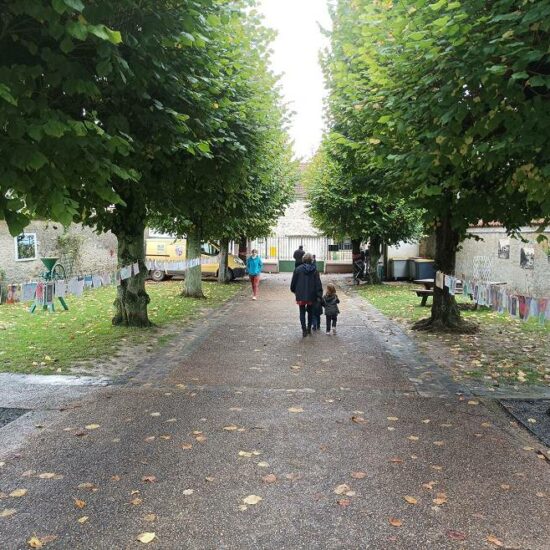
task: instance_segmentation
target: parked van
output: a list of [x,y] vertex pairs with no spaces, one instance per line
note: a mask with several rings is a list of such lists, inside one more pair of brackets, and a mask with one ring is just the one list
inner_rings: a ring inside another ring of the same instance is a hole
[[[169,237],[154,237],[146,239],[146,260],[173,262],[181,261],[186,259],[186,239],[176,239]],[[210,276],[214,277],[218,275],[219,267],[219,247],[214,243],[208,242],[202,244],[202,259],[208,262],[201,264],[201,272],[204,277]],[[246,272],[245,263],[237,256],[229,254],[228,261],[229,276],[231,280],[245,276]],[[173,276],[182,276],[185,272],[160,269],[150,271],[150,278],[158,282]]]

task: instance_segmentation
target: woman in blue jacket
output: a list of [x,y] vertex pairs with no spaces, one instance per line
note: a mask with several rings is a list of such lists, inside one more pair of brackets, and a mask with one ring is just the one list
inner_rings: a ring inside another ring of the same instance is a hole
[[258,253],[256,249],[253,249],[251,255],[247,260],[247,269],[249,276],[251,282],[253,295],[251,299],[256,300],[258,295],[260,276],[262,270],[263,262]]

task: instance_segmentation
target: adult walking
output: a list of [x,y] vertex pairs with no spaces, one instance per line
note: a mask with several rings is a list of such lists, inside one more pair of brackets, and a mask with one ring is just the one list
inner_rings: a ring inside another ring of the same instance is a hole
[[303,245],[299,245],[298,249],[294,252],[293,256],[295,261],[295,268],[296,268],[303,263],[303,258],[305,254],[305,252],[303,248]]
[[[313,310],[312,305],[318,300],[322,299],[323,289],[319,274],[315,266],[312,265],[312,255],[309,253],[305,253],[302,258],[302,262],[294,271],[291,283],[290,290],[295,294],[296,302],[299,307],[299,315],[303,337],[311,333]],[[306,312],[307,314],[307,324],[306,321]]]
[[246,263],[253,294],[252,297],[253,300],[257,300],[259,288],[261,270],[262,272],[263,262],[256,249],[253,249]]

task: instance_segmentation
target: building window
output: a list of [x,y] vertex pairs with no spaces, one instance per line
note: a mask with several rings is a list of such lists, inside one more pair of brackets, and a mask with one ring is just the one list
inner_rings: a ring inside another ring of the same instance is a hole
[[36,234],[32,233],[25,233],[18,236],[14,238],[15,246],[15,257],[16,261],[22,261],[35,260],[37,257],[37,247]]

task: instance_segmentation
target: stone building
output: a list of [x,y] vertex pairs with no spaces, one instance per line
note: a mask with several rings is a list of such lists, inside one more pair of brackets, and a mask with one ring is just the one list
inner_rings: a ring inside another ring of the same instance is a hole
[[43,221],[32,221],[20,236],[14,238],[10,235],[5,221],[0,221],[0,273],[8,283],[19,283],[35,279],[45,270],[40,257],[58,257],[65,268],[68,276],[80,274],[113,270],[117,264],[117,243],[116,238],[112,233],[98,234],[91,228],[76,224],[64,228],[61,224]]
[[[537,242],[538,233],[535,227],[524,227],[521,231],[521,238],[508,238],[505,228],[496,223],[492,223],[487,226],[472,227],[468,231],[472,237],[477,236],[481,241],[473,238],[467,239],[461,243],[461,249],[457,255],[455,272],[458,278],[478,278],[481,271],[486,271],[481,275],[491,281],[500,282],[505,282],[508,290],[531,295],[538,298],[550,297],[550,249],[547,241],[541,244]],[[543,234],[550,240],[550,229]]]

